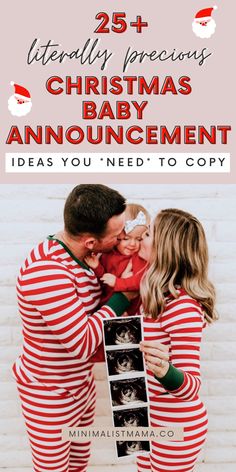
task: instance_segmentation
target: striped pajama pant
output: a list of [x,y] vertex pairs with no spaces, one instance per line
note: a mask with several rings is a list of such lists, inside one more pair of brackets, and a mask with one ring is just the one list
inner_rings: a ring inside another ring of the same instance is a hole
[[39,383],[31,384],[24,384],[17,381],[17,386],[21,401],[22,409],[24,417],[31,448],[34,467],[34,472],[86,472],[88,462],[90,455],[90,442],[66,442],[61,439],[61,430],[65,427],[78,427],[89,426],[93,424],[95,409],[95,399],[96,395],[94,379],[92,378],[88,386],[87,391],[77,398],[71,394],[60,395],[53,391],[45,388],[45,386]]
[[205,407],[199,398],[193,401],[183,401],[171,395],[160,395],[154,399],[150,399],[150,412],[151,426],[156,427],[178,427],[183,428],[184,434],[184,441],[158,442],[151,442],[151,453],[137,457],[137,472],[192,472],[200,452],[206,439],[208,422],[207,413]]

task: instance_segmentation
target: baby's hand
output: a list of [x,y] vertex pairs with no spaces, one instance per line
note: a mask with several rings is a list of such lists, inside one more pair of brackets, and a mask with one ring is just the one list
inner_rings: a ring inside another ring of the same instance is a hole
[[108,273],[107,273],[105,274],[101,277],[101,280],[106,284],[111,287],[114,287],[116,282],[116,276],[112,274]]
[[84,259],[85,262],[90,268],[95,269],[98,267],[99,263],[99,256],[96,254],[93,254],[86,256]]

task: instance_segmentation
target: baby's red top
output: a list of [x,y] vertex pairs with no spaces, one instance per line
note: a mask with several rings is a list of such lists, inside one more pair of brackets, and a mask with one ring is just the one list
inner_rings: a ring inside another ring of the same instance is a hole
[[[132,256],[128,256],[120,254],[117,249],[113,249],[111,252],[102,254],[99,265],[94,271],[97,277],[100,278],[106,273],[110,273],[116,276],[116,283],[114,288],[110,287],[104,284],[103,287],[103,293],[102,298],[100,303],[103,304],[109,299],[112,293],[120,291],[139,291],[140,287],[140,282],[143,275],[147,267],[147,262],[139,257],[138,253],[133,254]],[[129,315],[133,315],[137,313],[140,305],[140,298],[139,296],[133,300],[127,311]],[[126,278],[121,278],[121,276],[130,261],[132,261],[132,268],[133,276]]]

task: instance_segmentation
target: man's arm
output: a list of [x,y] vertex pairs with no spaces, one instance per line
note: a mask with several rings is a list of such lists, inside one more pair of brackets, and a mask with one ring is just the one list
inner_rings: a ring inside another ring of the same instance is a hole
[[[126,309],[129,305],[129,302],[123,294],[114,294],[106,304],[89,316],[87,315],[83,303],[76,290],[73,275],[61,264],[55,261],[49,261],[48,260],[32,263],[24,272],[18,280],[18,287],[19,302],[24,304],[24,299],[33,306],[41,315],[50,330],[65,348],[76,357],[83,359],[90,357],[102,341],[102,320],[111,317],[120,316]],[[85,292],[83,296],[85,299]]]

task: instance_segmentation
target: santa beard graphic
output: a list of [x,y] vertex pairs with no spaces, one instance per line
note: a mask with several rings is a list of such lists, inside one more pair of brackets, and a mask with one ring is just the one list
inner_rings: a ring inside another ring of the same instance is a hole
[[17,116],[19,117],[27,115],[30,111],[32,107],[32,102],[30,101],[24,101],[24,99],[17,99],[14,94],[9,98],[8,103],[8,108],[10,112],[13,116]]
[[209,38],[214,34],[216,27],[216,23],[214,19],[212,18],[207,20],[194,19],[192,26],[193,31],[197,37],[204,38]]

